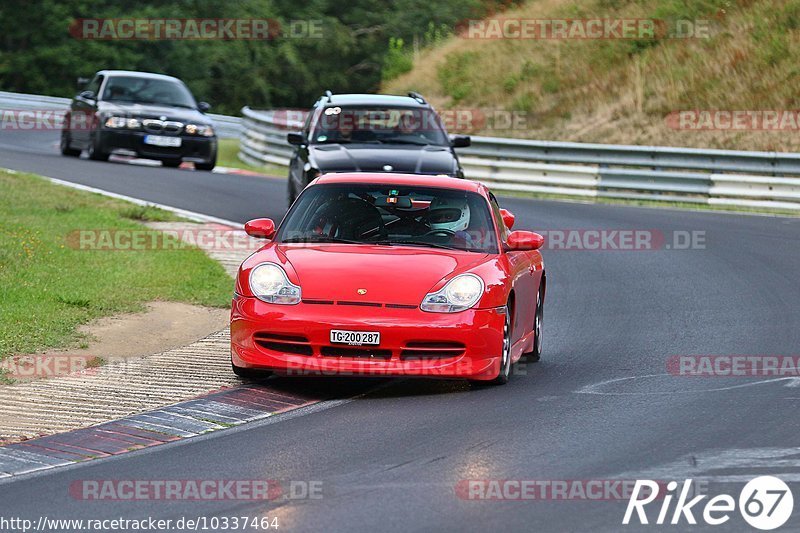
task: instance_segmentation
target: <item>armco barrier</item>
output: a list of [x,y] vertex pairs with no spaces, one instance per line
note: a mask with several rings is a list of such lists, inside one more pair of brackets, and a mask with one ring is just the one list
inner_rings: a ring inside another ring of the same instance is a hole
[[[54,97],[48,96],[13,93],[0,91],[0,111],[7,110],[61,110],[66,111],[70,104],[71,100],[67,98]],[[224,115],[208,114],[215,126],[217,133],[220,138],[236,138],[240,136],[242,132],[242,119],[238,117],[233,117]]]

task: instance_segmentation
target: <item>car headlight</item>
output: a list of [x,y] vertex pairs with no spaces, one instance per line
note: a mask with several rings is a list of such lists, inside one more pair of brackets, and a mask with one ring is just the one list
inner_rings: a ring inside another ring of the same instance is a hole
[[105,126],[109,128],[119,129],[124,128],[132,129],[136,129],[140,128],[141,124],[139,120],[135,118],[131,118],[114,116],[109,116],[105,122]]
[[215,134],[213,127],[209,125],[191,124],[187,124],[185,128],[186,133],[190,135],[197,135],[201,136],[210,137]]
[[443,288],[436,292],[427,294],[424,299],[420,307],[424,311],[442,313],[452,313],[466,310],[474,306],[481,298],[484,292],[484,283],[482,279],[476,275],[472,274],[462,274],[454,278],[446,284]]
[[290,305],[299,303],[301,299],[301,288],[291,283],[288,279],[284,270],[278,265],[274,263],[263,263],[252,269],[249,280],[250,288],[254,296],[263,301],[270,303]]

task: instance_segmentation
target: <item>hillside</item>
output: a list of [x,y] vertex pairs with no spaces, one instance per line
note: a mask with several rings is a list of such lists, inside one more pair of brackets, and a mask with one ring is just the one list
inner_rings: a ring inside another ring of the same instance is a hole
[[[610,0],[531,0],[522,7],[497,16],[506,19],[616,19],[703,20],[708,29],[706,38],[604,39],[473,39],[455,35],[418,55],[411,71],[383,84],[384,92],[399,93],[415,89],[430,99],[439,109],[480,109],[492,117],[497,109],[524,116],[524,128],[493,127],[491,121],[474,133],[496,136],[591,142],[707,147],[755,150],[800,151],[800,127],[795,110],[800,109],[798,85],[800,74],[800,0],[685,0],[640,1]],[[675,113],[688,110],[703,110],[685,123],[681,129]],[[764,114],[739,114],[729,127],[726,114],[719,111],[769,111]]]

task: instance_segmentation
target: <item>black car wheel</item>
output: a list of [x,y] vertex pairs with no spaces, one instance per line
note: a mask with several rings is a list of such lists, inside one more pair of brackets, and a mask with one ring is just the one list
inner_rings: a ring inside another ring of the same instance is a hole
[[533,350],[522,355],[530,362],[536,362],[541,359],[542,349],[542,339],[543,333],[542,329],[544,305],[542,288],[540,288],[537,294],[536,308],[535,312],[533,328],[534,333]]
[[216,164],[215,160],[208,163],[195,163],[195,166],[194,164],[196,170],[205,171],[211,171],[215,168]]
[[512,355],[511,351],[512,335],[512,308],[508,304],[505,309],[505,319],[503,331],[503,341],[501,359],[497,377],[490,381],[486,382],[475,382],[479,385],[483,384],[492,385],[502,385],[507,383],[510,377],[512,364],[511,361]]
[[106,161],[110,158],[110,154],[103,151],[101,147],[99,146],[99,142],[96,134],[91,137],[87,151],[89,159],[97,161]]
[[68,131],[63,129],[61,133],[60,146],[60,151],[62,155],[70,157],[79,157],[81,153],[81,150],[72,148],[71,145],[71,139]]

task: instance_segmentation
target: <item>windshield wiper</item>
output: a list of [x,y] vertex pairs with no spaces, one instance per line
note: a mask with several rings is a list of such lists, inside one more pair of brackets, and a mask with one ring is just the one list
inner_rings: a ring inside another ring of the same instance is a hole
[[280,244],[289,243],[332,243],[355,244],[368,244],[366,242],[323,236],[309,236],[305,237],[296,237],[282,240]]
[[386,240],[382,241],[378,241],[369,244],[374,244],[392,246],[406,246],[429,247],[451,250],[461,251],[465,251],[465,249],[446,245],[445,244],[425,242],[419,241],[391,241]]

